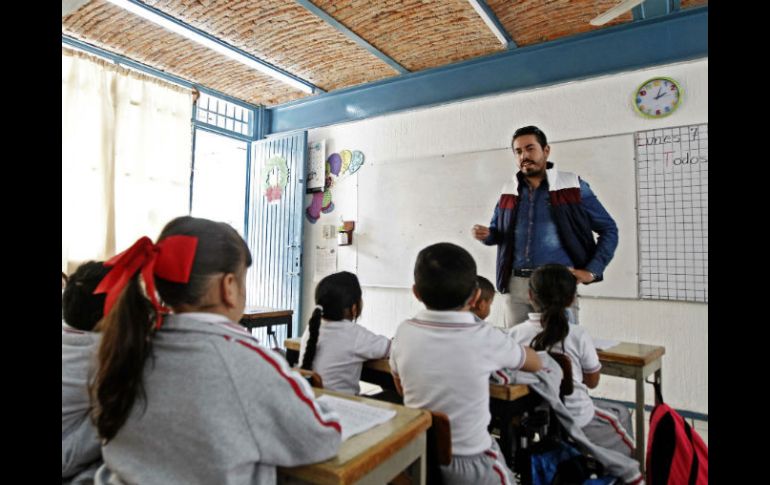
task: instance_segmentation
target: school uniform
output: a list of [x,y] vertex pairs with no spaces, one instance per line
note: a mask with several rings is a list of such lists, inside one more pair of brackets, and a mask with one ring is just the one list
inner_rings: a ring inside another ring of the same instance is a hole
[[340,445],[341,431],[338,417],[316,401],[309,385],[300,375],[291,370],[280,355],[259,345],[247,331],[221,315],[206,313],[184,313],[167,316],[152,342],[152,355],[146,362],[144,376],[145,400],[138,398],[125,424],[102,449],[104,464],[96,474],[96,484],[132,483],[153,484],[276,484],[276,466],[294,466],[322,461],[335,455]]
[[489,374],[503,367],[521,368],[526,358],[524,348],[511,340],[499,329],[485,323],[470,312],[422,310],[415,317],[401,323],[396,332],[390,358],[391,370],[400,378],[406,406],[442,412],[449,416],[453,456],[450,465],[441,467],[445,483],[506,484],[515,482],[496,443],[486,430],[491,418],[489,407]]
[[62,321],[62,483],[82,483],[93,479],[93,475],[101,462],[101,446],[97,431],[89,418],[90,403],[88,389],[88,379],[93,367],[100,337],[99,333],[82,331],[69,326]]
[[[575,424],[580,427],[589,439],[598,445],[615,450],[631,457],[634,450],[633,437],[629,434],[630,415],[626,407],[597,407],[589,395],[587,386],[583,382],[583,373],[596,373],[602,368],[592,339],[584,327],[569,325],[569,332],[564,342],[564,346],[559,342],[553,346],[553,351],[566,354],[570,359],[572,365],[573,393],[564,397],[564,404],[574,419]],[[535,336],[543,330],[540,321],[541,313],[529,313],[529,319],[509,330],[509,334],[518,344],[529,345]]]
[[[325,389],[356,395],[360,394],[360,386],[359,382],[363,364],[367,360],[388,358],[392,341],[389,338],[375,334],[367,329],[349,320],[332,321],[321,319],[320,327],[315,356],[313,360],[312,370],[320,375]],[[303,361],[310,334],[309,327],[304,333],[301,340],[299,363],[301,365]]]

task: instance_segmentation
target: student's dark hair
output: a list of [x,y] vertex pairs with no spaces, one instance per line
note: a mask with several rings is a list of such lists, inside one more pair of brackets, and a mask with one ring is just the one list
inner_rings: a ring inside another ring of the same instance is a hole
[[545,134],[540,129],[535,126],[529,126],[521,127],[515,131],[512,137],[512,145],[516,138],[526,135],[535,135],[538,142],[543,150],[547,144],[547,139]]
[[80,265],[70,278],[62,296],[62,315],[66,323],[71,327],[86,331],[92,331],[97,323],[102,319],[106,294],[93,295],[93,291],[109,270],[102,262],[90,261]]
[[431,245],[421,250],[417,257],[414,270],[414,276],[416,289],[427,308],[437,310],[446,310],[459,309],[470,298],[477,287],[476,278],[476,264],[471,255],[463,248],[454,244],[445,242]]
[[534,337],[530,345],[534,350],[550,350],[554,344],[561,342],[564,349],[564,340],[569,332],[569,325],[566,310],[571,304],[576,293],[577,285],[577,280],[567,267],[557,264],[546,264],[536,269],[531,276],[529,282],[529,287],[532,292],[532,302],[534,306],[541,314],[541,323],[544,329]]
[[320,329],[321,317],[333,321],[346,319],[346,311],[349,311],[355,303],[361,311],[361,303],[362,291],[356,275],[347,271],[343,271],[326,276],[318,283],[315,293],[315,301],[321,308],[316,307],[313,312],[309,321],[309,337],[303,357],[302,368],[308,370],[312,370],[312,366],[315,355]]
[[477,280],[478,286],[481,291],[481,299],[488,300],[492,299],[495,295],[495,288],[493,284],[489,280],[482,276],[477,275]]
[[[93,417],[100,436],[107,441],[111,440],[125,423],[138,397],[146,404],[146,396],[143,384],[143,374],[146,360],[151,355],[154,332],[155,310],[141,288],[138,271],[132,277],[112,308],[100,325],[103,334],[98,353],[98,370],[91,388],[93,400],[96,404]],[[214,277],[222,273],[239,273],[242,263],[248,268],[251,264],[251,255],[245,242],[232,227],[224,223],[186,216],[174,219],[165,226],[158,239],[158,243],[171,235],[185,235],[197,237],[197,246],[188,283],[175,283],[155,276],[157,291],[164,303],[172,307],[182,304],[196,305],[201,303]]]

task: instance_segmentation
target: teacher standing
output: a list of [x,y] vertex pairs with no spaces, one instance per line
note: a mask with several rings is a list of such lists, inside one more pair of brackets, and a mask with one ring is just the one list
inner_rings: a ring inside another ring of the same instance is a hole
[[[505,314],[505,326],[510,327],[528,319],[528,313],[534,311],[529,302],[529,277],[536,268],[549,262],[566,265],[579,282],[585,284],[601,281],[603,273],[613,256],[618,243],[618,230],[614,220],[599,201],[587,182],[574,173],[557,170],[552,162],[548,161],[550,150],[545,134],[535,126],[526,126],[515,131],[512,138],[512,146],[519,170],[505,186],[495,208],[489,227],[474,224],[472,231],[475,238],[487,245],[497,245],[496,286],[501,293],[510,293]],[[578,303],[576,298],[569,310],[571,323],[578,324]],[[594,240],[594,233],[598,234],[598,239]]]

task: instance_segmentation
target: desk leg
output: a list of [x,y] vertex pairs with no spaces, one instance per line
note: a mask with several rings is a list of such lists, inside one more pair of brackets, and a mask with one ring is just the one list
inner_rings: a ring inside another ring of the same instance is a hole
[[420,454],[417,460],[412,463],[406,470],[407,475],[410,479],[412,485],[426,485],[426,456],[424,452]]
[[643,476],[645,472],[644,469],[645,463],[644,459],[645,453],[645,426],[644,403],[645,405],[644,388],[645,383],[641,368],[637,370],[636,381],[636,457],[640,464],[640,470]]

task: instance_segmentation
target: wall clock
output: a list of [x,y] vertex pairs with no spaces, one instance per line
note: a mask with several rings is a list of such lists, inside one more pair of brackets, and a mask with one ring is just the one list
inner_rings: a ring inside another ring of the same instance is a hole
[[665,77],[657,77],[647,80],[641,85],[637,89],[634,96],[634,106],[636,111],[643,116],[650,118],[661,118],[669,115],[677,109],[680,103],[682,91],[680,86],[675,80]]

